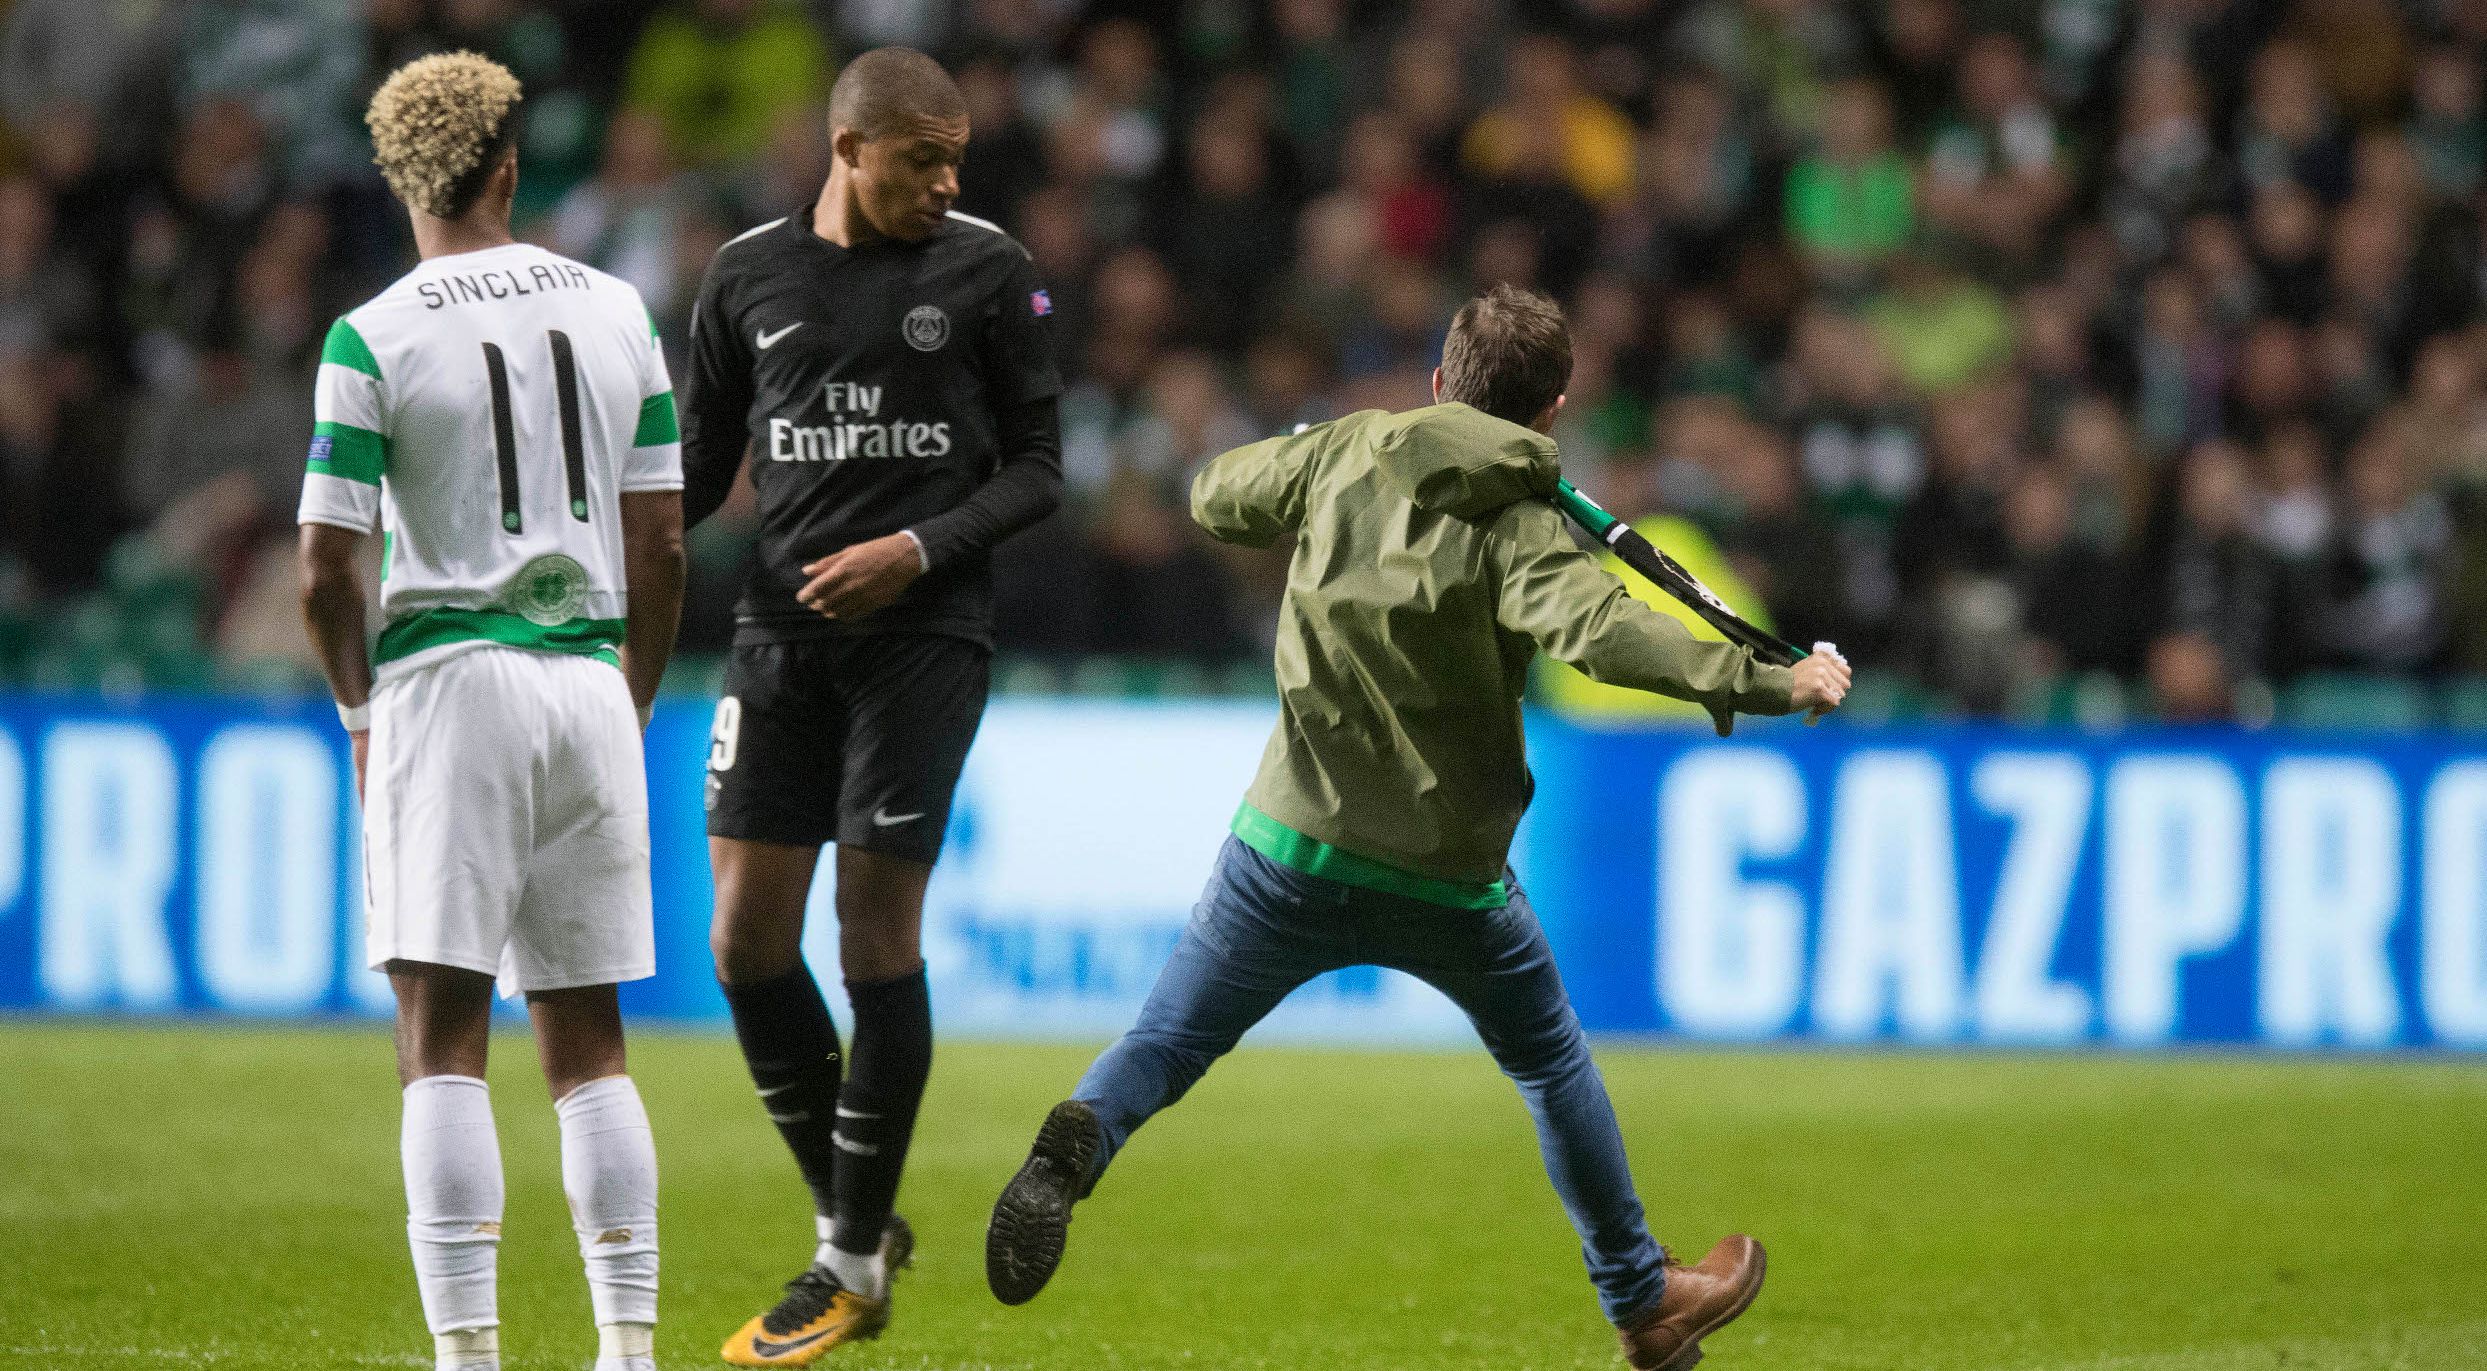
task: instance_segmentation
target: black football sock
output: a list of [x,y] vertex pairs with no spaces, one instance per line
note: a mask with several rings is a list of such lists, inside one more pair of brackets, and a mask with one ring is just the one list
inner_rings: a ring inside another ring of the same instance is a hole
[[721,982],[744,1058],[765,1108],[788,1145],[813,1196],[817,1215],[836,1213],[837,1115],[841,1070],[837,1030],[809,968],[799,960],[792,969],[770,980],[737,984]]
[[854,1016],[852,1066],[838,1098],[838,1146],[844,1152],[836,1171],[836,1247],[860,1255],[876,1251],[892,1209],[931,1063],[932,1027],[926,974],[921,967],[905,976],[875,983],[846,983]]

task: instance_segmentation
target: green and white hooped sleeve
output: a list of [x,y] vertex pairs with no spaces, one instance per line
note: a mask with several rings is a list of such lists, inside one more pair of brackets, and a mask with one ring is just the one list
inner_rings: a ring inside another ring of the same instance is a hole
[[315,385],[315,419],[298,522],[326,524],[368,534],[380,523],[382,478],[389,458],[380,372],[375,356],[347,318],[338,319],[327,336]]
[[673,391],[660,340],[651,315],[648,321],[647,344],[641,355],[640,391],[642,400],[632,446],[624,462],[620,489],[625,492],[651,492],[681,490],[684,484],[678,416]]

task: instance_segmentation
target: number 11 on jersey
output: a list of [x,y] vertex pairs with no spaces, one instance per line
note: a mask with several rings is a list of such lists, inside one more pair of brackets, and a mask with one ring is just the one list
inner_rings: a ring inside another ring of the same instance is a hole
[[[570,337],[562,330],[550,330],[547,335],[553,360],[570,514],[583,523],[589,519],[579,388],[574,350]],[[518,458],[508,370],[503,351],[495,342],[482,343],[491,399],[503,531],[513,536],[522,532]]]

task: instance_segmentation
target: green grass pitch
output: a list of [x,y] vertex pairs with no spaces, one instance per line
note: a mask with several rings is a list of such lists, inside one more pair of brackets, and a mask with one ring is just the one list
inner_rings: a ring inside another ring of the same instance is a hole
[[[2487,1064],[1705,1052],[1614,1045],[1601,1052],[1658,1234],[1689,1255],[1736,1227],[1770,1245],[1771,1279],[1753,1312],[1708,1347],[1716,1371],[2439,1371],[2487,1364]],[[1089,1058],[1081,1048],[944,1043],[902,1201],[924,1242],[887,1337],[821,1363],[833,1368],[1280,1368],[1433,1371],[1619,1367],[1515,1096],[1480,1053],[1344,1053],[1246,1047],[1139,1138],[1076,1224],[1066,1265],[1036,1303],[1004,1310],[982,1289],[981,1228],[1036,1124]],[[0,1021],[0,1367],[428,1367],[403,1236],[393,1083],[383,1030],[44,1024]],[[713,1367],[719,1341],[808,1258],[804,1197],[725,1036],[646,1034],[633,1063],[655,1120],[663,1175],[664,1368]],[[559,1185],[555,1123],[525,1039],[499,1038],[492,1073],[510,1188],[502,1271],[503,1346],[509,1371],[587,1368],[594,1340]]]

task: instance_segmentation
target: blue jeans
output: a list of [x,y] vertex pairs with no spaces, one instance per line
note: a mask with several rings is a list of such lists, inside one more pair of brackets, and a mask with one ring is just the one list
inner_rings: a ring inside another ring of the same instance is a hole
[[1469,1016],[1490,1054],[1518,1087],[1534,1119],[1547,1172],[1582,1242],[1584,1259],[1608,1319],[1617,1321],[1656,1302],[1664,1286],[1663,1254],[1647,1230],[1608,1096],[1533,910],[1515,884],[1509,902],[1496,910],[1460,911],[1295,872],[1230,837],[1204,895],[1133,1028],[1091,1065],[1072,1096],[1093,1108],[1104,1127],[1098,1174],[1144,1121],[1176,1101],[1295,987],[1321,973],[1351,965],[1373,964],[1413,974],[1441,991]]

